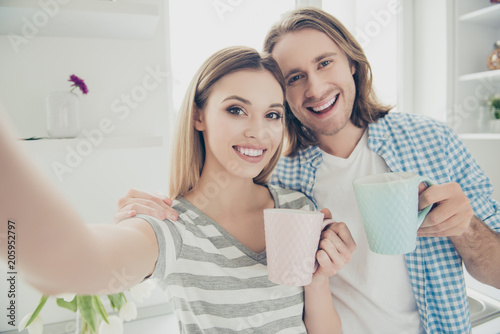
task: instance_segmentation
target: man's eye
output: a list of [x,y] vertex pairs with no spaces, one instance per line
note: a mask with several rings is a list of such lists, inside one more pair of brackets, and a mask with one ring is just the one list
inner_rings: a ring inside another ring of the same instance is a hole
[[288,80],[288,84],[291,84],[300,79],[300,75],[295,75],[291,77]]
[[234,106],[227,109],[227,110],[230,114],[235,115],[240,115],[244,114],[244,110],[240,107]]
[[326,61],[322,61],[320,64],[320,67],[324,67],[331,63],[331,61],[329,60],[324,60]]

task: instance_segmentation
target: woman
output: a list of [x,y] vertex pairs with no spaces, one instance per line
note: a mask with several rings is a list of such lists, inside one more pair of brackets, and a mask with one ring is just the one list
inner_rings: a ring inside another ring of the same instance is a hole
[[[28,282],[46,294],[69,292],[84,294],[110,293],[124,290],[149,277],[157,278],[168,293],[178,316],[182,333],[202,332],[305,333],[340,333],[340,321],[331,300],[328,277],[321,268],[328,256],[320,249],[317,255],[319,266],[310,285],[303,288],[276,285],[267,279],[263,215],[263,209],[277,207],[314,209],[313,203],[301,193],[265,185],[280,155],[283,142],[284,82],[280,69],[272,58],[260,56],[254,49],[234,47],[218,51],[204,63],[193,79],[181,108],[173,152],[171,179],[171,195],[175,200],[172,206],[181,213],[177,222],[167,224],[148,216],[138,216],[114,225],[85,225],[60,195],[37,172],[30,169],[28,162],[5,131],[0,133],[0,154],[5,162],[5,167],[0,176],[0,210],[5,221],[8,217],[17,221],[17,233],[21,236],[18,268]],[[116,286],[116,273],[122,274],[122,285]]]

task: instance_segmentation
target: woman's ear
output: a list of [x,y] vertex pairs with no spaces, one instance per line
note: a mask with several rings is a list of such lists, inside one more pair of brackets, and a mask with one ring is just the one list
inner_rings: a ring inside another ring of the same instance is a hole
[[194,121],[194,126],[196,130],[200,131],[204,131],[205,129],[204,114],[200,109],[196,108],[193,115]]

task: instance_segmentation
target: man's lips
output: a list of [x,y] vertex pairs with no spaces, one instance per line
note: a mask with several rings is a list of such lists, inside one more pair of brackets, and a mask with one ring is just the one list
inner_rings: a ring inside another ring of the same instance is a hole
[[338,94],[332,98],[321,105],[316,107],[309,107],[307,108],[308,110],[317,114],[321,114],[325,113],[329,111],[335,106],[339,96],[339,94]]

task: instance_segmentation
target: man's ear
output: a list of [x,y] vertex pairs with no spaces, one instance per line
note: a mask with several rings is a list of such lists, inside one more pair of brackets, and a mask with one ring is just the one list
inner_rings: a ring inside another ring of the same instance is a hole
[[196,130],[200,131],[204,131],[206,127],[205,128],[204,113],[199,109],[197,107],[194,111],[193,115],[194,121],[194,126]]

